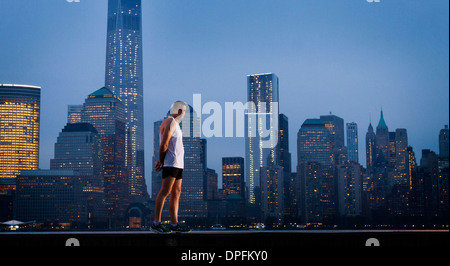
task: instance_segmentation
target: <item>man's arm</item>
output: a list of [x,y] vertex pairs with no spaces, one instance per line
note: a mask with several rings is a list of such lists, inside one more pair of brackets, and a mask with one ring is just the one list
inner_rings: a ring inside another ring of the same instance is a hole
[[169,143],[174,131],[175,131],[176,125],[176,123],[173,119],[169,126],[165,126],[161,129],[162,131],[162,139],[161,144],[159,150],[159,159],[155,167],[155,171],[159,171],[162,169],[164,160],[169,146]]

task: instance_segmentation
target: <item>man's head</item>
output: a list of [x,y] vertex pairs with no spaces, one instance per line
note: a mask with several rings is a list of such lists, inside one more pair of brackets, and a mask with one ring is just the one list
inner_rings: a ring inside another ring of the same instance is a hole
[[179,117],[179,118],[181,121],[184,117],[187,109],[187,105],[185,102],[181,101],[177,101],[172,105],[171,110],[171,112],[174,117]]

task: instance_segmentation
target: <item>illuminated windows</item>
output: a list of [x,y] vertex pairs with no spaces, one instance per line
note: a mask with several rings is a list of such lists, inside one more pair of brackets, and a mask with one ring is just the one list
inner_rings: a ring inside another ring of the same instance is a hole
[[0,84],[0,187],[2,184],[2,179],[7,178],[13,179],[19,174],[21,170],[34,170],[38,169],[39,149],[40,106],[40,87],[22,85],[4,84]]

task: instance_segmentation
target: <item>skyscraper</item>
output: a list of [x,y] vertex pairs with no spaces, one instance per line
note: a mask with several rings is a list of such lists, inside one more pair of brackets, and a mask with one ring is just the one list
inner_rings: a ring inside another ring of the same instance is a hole
[[[206,173],[207,169],[206,162],[206,139],[202,139],[195,134],[199,129],[198,117],[196,111],[189,104],[184,118],[181,123],[181,127],[183,132],[183,141],[185,153],[184,161],[185,165],[183,173],[183,193],[180,199],[180,204],[179,217],[206,217],[207,215],[206,195],[204,194],[206,187]],[[187,126],[189,129],[191,137],[185,137],[185,133]]]
[[84,105],[69,105],[68,108],[68,114],[67,119],[68,117],[68,123],[72,124],[81,122],[81,113],[83,106]]
[[37,170],[39,166],[39,145],[40,123],[40,104],[41,88],[35,86],[8,84],[0,84],[0,220],[12,219],[12,207],[16,185],[16,176],[23,170]]
[[238,157],[226,157],[222,159],[222,172],[223,194],[224,200],[228,195],[233,194],[240,195],[242,199],[245,199],[244,176],[245,172],[244,171],[244,158]]
[[89,123],[93,125],[101,137],[103,149],[103,173],[105,180],[105,195],[109,218],[114,222],[121,223],[131,200],[132,200],[130,190],[131,152],[129,137],[124,118],[124,106],[121,100],[108,89],[104,87],[89,95],[83,106],[81,117],[82,123]]
[[82,187],[83,195],[87,200],[87,207],[89,223],[102,222],[106,222],[105,194],[103,168],[103,149],[101,137],[93,126],[87,123],[68,123],[59,135],[55,147],[55,158],[50,161],[50,170],[73,170],[79,173],[80,182]]
[[389,160],[389,132],[388,127],[384,119],[383,111],[381,109],[381,114],[379,123],[376,129],[376,142],[375,140],[376,148],[376,162],[379,164],[388,164]]
[[408,166],[408,144],[407,129],[396,129],[395,134],[395,155],[394,178],[394,185],[399,185],[409,187],[410,181],[409,171]]
[[344,123],[344,119],[330,113],[329,115],[324,115],[320,116],[320,120],[321,120],[325,123],[325,127],[330,131],[331,147],[333,155],[333,162],[337,165],[346,163],[348,159],[347,153],[347,149],[345,146]]
[[445,125],[444,129],[441,129],[439,135],[439,157],[442,158],[447,158],[448,161],[449,155],[449,130],[448,125]]
[[339,214],[343,216],[353,216],[360,215],[362,210],[362,200],[361,195],[362,191],[362,187],[363,167],[358,163],[354,161],[350,161],[350,162],[344,165],[340,165],[337,170],[338,188],[338,206]]
[[314,223],[323,222],[324,217],[335,214],[335,191],[336,185],[334,180],[332,140],[330,131],[321,119],[307,119],[303,124],[298,132],[297,145],[298,159],[297,168],[297,172],[299,179],[299,214],[308,223]]
[[298,166],[304,162],[309,161],[319,162],[318,163],[324,166],[330,166],[332,163],[332,140],[330,131],[326,127],[324,122],[320,119],[307,119],[303,124],[300,129],[298,133],[297,152],[298,150]]
[[142,21],[142,9],[141,0],[109,0],[108,7],[107,43],[106,58],[106,65],[105,86],[109,89],[122,100],[125,108],[125,118],[126,124],[130,131],[131,141],[132,175],[130,179],[132,194],[138,196],[145,196],[141,190],[145,187],[144,154],[144,122],[143,99],[143,88]]
[[[251,75],[247,76],[248,86],[248,102],[254,103],[254,108],[249,108],[248,112],[245,116],[246,139],[246,156],[245,160],[246,166],[246,183],[249,193],[249,203],[256,204],[255,187],[260,185],[260,176],[259,172],[262,166],[270,165],[274,165],[279,163],[279,153],[277,149],[278,136],[274,136],[272,133],[279,134],[278,121],[278,117],[279,111],[278,107],[279,95],[279,79],[274,73]],[[269,137],[260,137],[261,130],[271,132]]]
[[320,116],[320,120],[322,120],[325,124],[325,126],[329,129],[330,133],[331,141],[333,145],[332,149],[337,149],[341,148],[345,146],[344,127],[344,120],[341,118],[337,116],[330,113],[329,115],[324,115]]
[[351,122],[353,123],[348,123],[346,124],[347,128],[347,153],[348,157],[347,157],[349,161],[359,162],[359,156],[358,149],[359,151],[358,144],[358,127],[356,122]]
[[40,100],[41,88],[34,86],[7,84],[0,84],[0,184],[7,179],[14,179],[19,174],[21,170],[36,170],[39,165],[39,145],[40,123]]
[[375,143],[376,137],[372,124],[370,123],[368,128],[368,132],[366,134],[366,167],[368,175],[370,175],[373,173],[373,169],[375,165],[376,157],[376,148]]
[[275,223],[279,225],[283,222],[284,214],[284,187],[283,168],[279,165],[270,165],[261,167],[260,175],[261,201],[261,205],[262,217],[265,221],[269,217],[275,217],[276,221]]

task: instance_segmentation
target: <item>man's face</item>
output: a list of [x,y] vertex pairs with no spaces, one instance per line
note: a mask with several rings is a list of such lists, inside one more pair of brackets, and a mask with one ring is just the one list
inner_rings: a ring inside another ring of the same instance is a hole
[[182,120],[184,117],[186,113],[187,108],[185,108],[187,107],[183,105],[181,108],[182,112],[179,116],[180,116],[180,120]]

